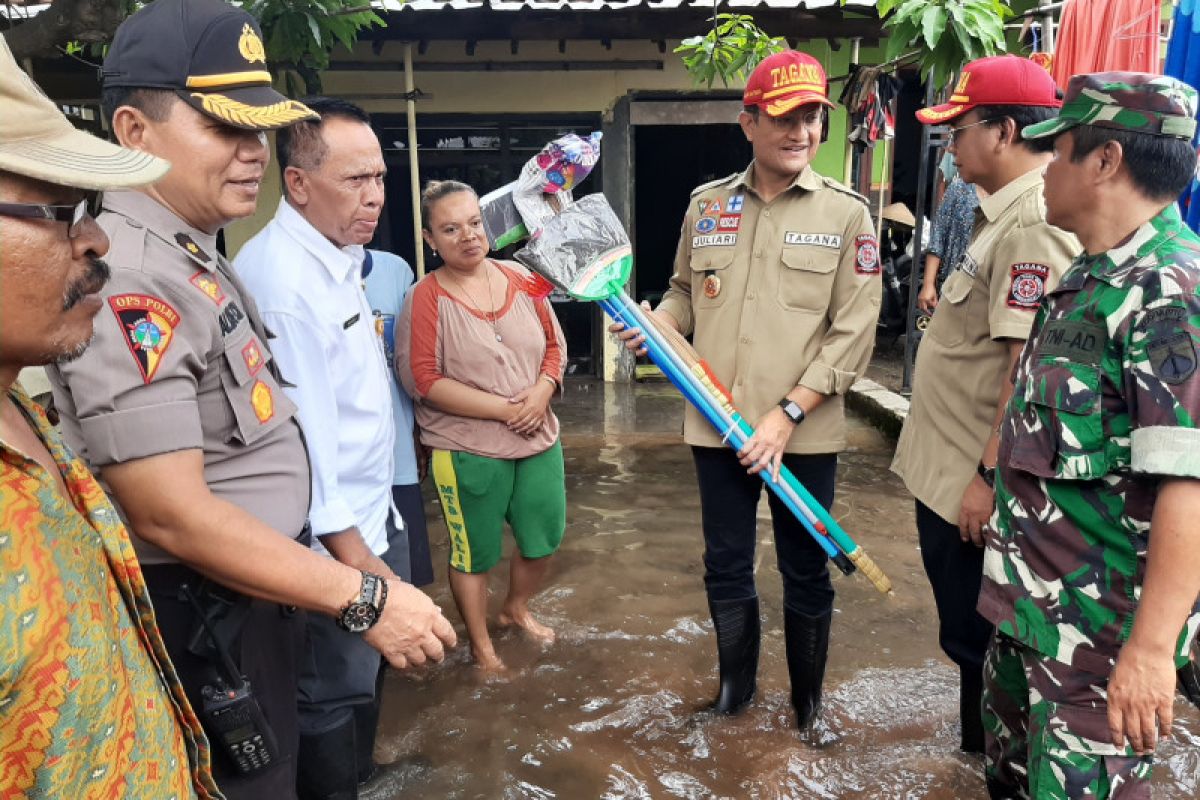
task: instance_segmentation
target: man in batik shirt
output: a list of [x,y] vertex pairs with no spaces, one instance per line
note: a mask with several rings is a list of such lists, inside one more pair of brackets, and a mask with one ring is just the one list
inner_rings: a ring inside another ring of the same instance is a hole
[[90,340],[108,270],[100,259],[109,249],[108,239],[92,217],[100,190],[138,186],[158,180],[170,166],[163,160],[114,146],[76,130],[19,69],[0,37],[0,219],[0,560],[0,796],[21,798],[158,800],[221,797],[211,777],[208,745],[168,659],[128,535],[99,485],[15,380],[22,367],[65,361],[80,354]]

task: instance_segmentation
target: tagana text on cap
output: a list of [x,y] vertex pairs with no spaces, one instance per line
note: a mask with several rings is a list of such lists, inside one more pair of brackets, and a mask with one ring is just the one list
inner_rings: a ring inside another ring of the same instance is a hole
[[790,50],[775,54],[765,59],[754,69],[747,82],[743,97],[743,106],[759,106],[769,117],[783,116],[799,106],[814,103],[835,107],[827,98],[827,83],[825,71],[817,59],[805,53]]
[[301,103],[289,99],[273,89],[260,30],[251,14],[220,0],[155,0],[128,18],[117,31],[103,66],[102,79],[105,87],[163,88],[175,90],[179,97],[200,112],[235,127],[254,130],[266,130],[284,127],[305,119],[318,119],[317,115]]
[[1060,107],[1061,101],[1056,97],[1057,87],[1052,77],[1044,68],[1029,59],[1013,55],[1000,55],[976,60],[966,65],[948,102],[916,111],[919,122],[931,125],[946,124],[978,106],[1009,105],[1015,106]]
[[75,128],[59,109],[19,67],[4,37],[0,38],[0,170],[62,186],[88,190],[105,190],[137,187],[155,182],[169,170],[170,163],[146,153],[117,146]]
[[1027,126],[1022,131],[1024,138],[1029,139],[1056,135],[1079,125],[1088,125],[1191,140],[1195,134],[1198,99],[1197,91],[1191,86],[1173,77],[1140,72],[1105,72],[1073,76],[1069,81],[1061,111],[1056,118]]

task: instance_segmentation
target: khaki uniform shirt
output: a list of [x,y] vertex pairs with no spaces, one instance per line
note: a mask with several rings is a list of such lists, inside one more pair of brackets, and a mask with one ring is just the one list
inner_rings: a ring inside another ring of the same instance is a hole
[[1026,340],[1042,295],[1055,286],[1081,247],[1074,236],[1046,223],[1041,167],[1016,179],[980,203],[970,246],[943,286],[942,297],[921,342],[916,365],[911,407],[899,437],[892,470],[902,477],[913,496],[948,522],[957,523],[963,494],[973,477],[993,425],[1001,386],[1010,365],[1006,339]]
[[[799,384],[830,397],[797,426],[785,448],[788,453],[830,453],[845,446],[843,395],[867,366],[873,345],[881,292],[878,247],[865,199],[807,167],[788,189],[766,204],[752,188],[753,162],[746,171],[695,189],[684,222],[669,289],[659,307],[677,320],[684,334],[694,334],[694,346],[731,393],[737,409],[753,425]],[[722,447],[721,436],[689,405],[685,421],[685,439],[690,445]]]
[[[213,492],[291,538],[300,534],[307,516],[310,488],[309,463],[293,404],[284,394],[254,302],[216,248],[216,238],[193,228],[148,196],[135,191],[105,194],[105,211],[98,220],[112,241],[107,258],[113,277],[103,291],[105,306],[94,320],[95,338],[81,359],[48,369],[66,440],[97,472],[105,466],[186,449],[203,449],[205,479]],[[135,535],[133,540],[141,563],[170,563],[175,559]],[[171,474],[158,477],[169,485]]]

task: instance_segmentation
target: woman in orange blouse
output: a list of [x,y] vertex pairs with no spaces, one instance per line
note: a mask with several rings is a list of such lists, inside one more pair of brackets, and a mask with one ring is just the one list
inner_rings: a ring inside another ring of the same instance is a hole
[[517,546],[510,563],[510,587],[498,621],[503,625],[515,624],[539,642],[553,642],[554,632],[533,617],[527,604],[539,588],[565,529],[566,500],[559,424],[549,405],[562,382],[566,351],[562,332],[547,299],[529,295],[529,274],[517,264],[490,260],[477,194],[466,184],[444,180],[428,184],[422,196],[425,241],[445,262],[410,291],[396,329],[396,370],[413,400],[422,443],[433,450],[432,469],[450,538],[450,585],[479,667],[493,672],[504,668],[487,631],[488,572],[500,559],[504,523],[510,524]]

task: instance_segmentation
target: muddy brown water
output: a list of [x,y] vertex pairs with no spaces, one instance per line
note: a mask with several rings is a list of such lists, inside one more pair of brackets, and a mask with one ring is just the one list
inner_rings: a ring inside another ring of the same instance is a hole
[[[733,719],[703,720],[692,712],[711,698],[716,684],[714,641],[703,592],[699,516],[691,458],[680,436],[683,402],[667,384],[618,386],[572,381],[561,405],[569,506],[567,533],[548,586],[532,607],[559,634],[558,642],[544,649],[512,633],[495,631],[497,651],[511,669],[507,681],[481,680],[462,644],[442,664],[415,675],[388,675],[377,754],[382,761],[419,754],[432,765],[419,780],[400,781],[382,797],[529,800],[608,798],[933,798],[937,800],[985,798],[980,762],[957,752],[957,673],[938,650],[933,600],[919,561],[911,497],[888,469],[893,443],[863,422],[852,419],[849,448],[840,461],[835,517],[892,578],[895,597],[880,596],[863,577],[835,575],[836,609],[826,685],[825,718],[840,739],[819,750],[800,743],[792,726],[781,624],[781,588],[768,524],[760,525],[757,576],[764,617],[758,698],[747,712]],[[1154,783],[1155,798],[1196,798],[1200,781],[1200,714],[1179,698],[1174,738],[1161,745]],[[431,592],[466,639],[445,582],[446,532],[435,505],[428,508],[439,577]],[[493,613],[498,609],[507,576],[503,564],[492,573]]]

